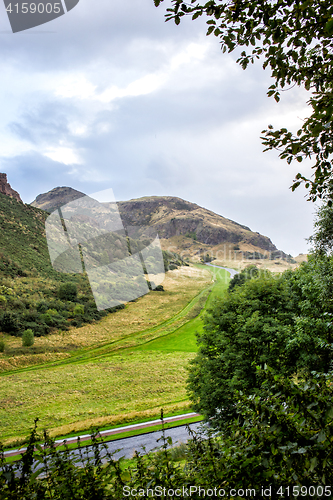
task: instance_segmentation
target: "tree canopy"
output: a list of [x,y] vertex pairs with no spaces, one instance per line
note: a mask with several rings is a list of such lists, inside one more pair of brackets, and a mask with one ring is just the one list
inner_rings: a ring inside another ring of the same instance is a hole
[[[274,83],[268,88],[268,96],[273,96],[276,101],[280,101],[280,92],[291,86],[302,86],[311,93],[308,103],[311,111],[310,116],[304,120],[302,127],[295,134],[284,128],[275,131],[273,126],[269,125],[262,138],[265,150],[278,149],[280,158],[290,163],[294,160],[301,162],[307,158],[311,160],[314,173],[309,179],[301,173],[297,174],[292,185],[292,191],[303,183],[309,191],[309,200],[314,201],[318,198],[326,199],[331,205],[333,197],[333,135],[332,128],[333,94],[333,6],[322,0],[211,0],[204,3],[196,0],[171,0],[172,7],[167,9],[166,20],[173,20],[178,25],[182,17],[191,16],[193,20],[203,15],[207,16],[207,35],[213,34],[220,39],[222,52],[232,52],[236,49],[245,47],[237,61],[244,70],[257,59],[263,60],[263,68],[270,68]],[[164,0],[154,0],[155,5],[159,6]]]
[[297,377],[306,380],[316,372],[320,374],[332,373],[333,323],[333,258],[322,255],[302,264],[299,269],[275,276],[268,273],[254,277],[247,275],[247,280],[231,288],[226,296],[215,301],[204,320],[204,333],[198,337],[199,347],[198,354],[191,363],[189,372],[188,391],[197,411],[201,413],[218,427],[225,427],[235,416],[238,411],[238,392],[248,395],[262,396],[262,371],[268,369],[278,376],[290,381]]

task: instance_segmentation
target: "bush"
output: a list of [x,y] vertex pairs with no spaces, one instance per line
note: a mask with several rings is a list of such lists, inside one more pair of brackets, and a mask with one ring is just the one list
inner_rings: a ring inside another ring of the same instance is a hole
[[45,313],[48,309],[49,307],[48,302],[47,302],[43,300],[39,302],[38,301],[36,309],[40,313]]
[[172,263],[172,264],[169,265],[169,270],[173,270],[178,269],[178,266]]
[[3,340],[0,340],[0,352],[3,353],[5,349],[5,344]]
[[17,317],[13,313],[9,312],[4,312],[4,313],[0,319],[0,330],[7,333],[14,334],[14,335],[18,332],[19,328]]
[[33,345],[34,343],[34,332],[30,329],[28,329],[24,331],[22,335],[22,345],[26,347],[29,347]]
[[81,315],[85,314],[84,313],[84,306],[80,304],[76,304],[76,305],[73,311],[74,316]]
[[77,297],[77,287],[75,283],[68,282],[63,284],[59,287],[58,293],[58,297],[62,300],[73,301],[75,301]]

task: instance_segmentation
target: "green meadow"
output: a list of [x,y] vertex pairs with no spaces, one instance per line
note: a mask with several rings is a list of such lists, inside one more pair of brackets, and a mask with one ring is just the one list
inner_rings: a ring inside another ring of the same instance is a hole
[[[186,393],[187,365],[197,352],[196,333],[202,332],[204,314],[216,296],[222,296],[227,287],[229,273],[204,266],[197,266],[184,277],[178,272],[168,273],[165,287],[166,292],[151,293],[114,315],[96,324],[77,329],[77,334],[80,339],[94,329],[94,344],[85,346],[83,340],[79,349],[68,352],[65,358],[53,358],[36,365],[22,366],[1,372],[0,401],[1,440],[7,447],[22,443],[33,424],[34,419],[38,416],[40,429],[47,428],[54,437],[88,430],[93,427],[113,426],[151,418],[158,418],[162,407],[166,414],[183,413],[192,410]],[[105,330],[111,331],[109,320],[118,325],[107,343]],[[55,335],[54,346],[60,340]],[[99,334],[102,341],[98,343]]]

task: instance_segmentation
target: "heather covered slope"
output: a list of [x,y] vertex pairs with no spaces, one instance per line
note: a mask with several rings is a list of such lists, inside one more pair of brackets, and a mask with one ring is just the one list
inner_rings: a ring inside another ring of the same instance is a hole
[[12,276],[19,275],[23,272],[26,273],[34,270],[44,275],[54,274],[50,261],[45,235],[45,220],[47,215],[44,211],[22,203],[13,198],[0,193],[0,229],[1,233],[0,248],[1,259],[0,260],[0,274]]

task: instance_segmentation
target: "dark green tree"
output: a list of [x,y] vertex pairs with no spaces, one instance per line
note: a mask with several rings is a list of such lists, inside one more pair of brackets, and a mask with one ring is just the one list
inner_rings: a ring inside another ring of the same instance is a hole
[[326,255],[332,255],[333,245],[333,207],[326,205],[324,205],[317,210],[315,225],[315,231],[314,235],[310,237],[308,241],[313,245],[313,250],[318,256],[323,254]]
[[[310,116],[304,120],[302,127],[295,134],[284,128],[277,130],[271,125],[263,133],[263,143],[267,150],[276,149],[280,151],[279,156],[290,164],[293,160],[301,162],[306,158],[313,160],[314,177],[310,179],[298,172],[293,182],[292,191],[303,183],[309,191],[309,199],[314,201],[318,198],[326,198],[332,204],[333,178],[333,134],[332,130],[333,96],[333,6],[328,2],[319,0],[209,0],[203,3],[196,0],[171,0],[172,7],[167,9],[166,20],[174,20],[176,24],[180,23],[181,18],[187,15],[195,19],[203,15],[209,17],[207,35],[212,33],[221,40],[222,52],[232,52],[239,48],[243,48],[237,61],[244,70],[257,59],[263,60],[263,68],[270,68],[274,83],[268,88],[268,96],[273,96],[276,101],[280,101],[280,92],[291,86],[302,86],[311,93],[308,103],[311,111]],[[154,0],[155,5],[159,6],[164,0]]]
[[260,270],[254,265],[249,265],[239,273],[234,276],[231,280],[228,287],[228,291],[230,292],[236,287],[242,285],[247,281],[254,277],[256,277],[260,275]]
[[200,411],[207,419],[213,418],[219,425],[230,420],[235,414],[237,407],[236,392],[241,391],[247,394],[259,392],[261,383],[257,376],[256,366],[264,368],[268,366],[280,373],[288,376],[295,372],[295,366],[289,362],[285,347],[290,336],[293,317],[287,286],[283,279],[268,275],[264,277],[251,279],[235,289],[228,297],[217,300],[206,316],[204,333],[198,337],[199,349],[197,356],[191,363],[188,384],[188,390],[196,410]]
[[58,296],[61,300],[74,301],[76,300],[77,296],[77,286],[76,284],[71,282],[67,282],[60,285],[58,292]]
[[217,426],[224,426],[233,418],[238,410],[236,393],[240,391],[246,395],[262,395],[261,386],[257,368],[268,369],[280,377],[290,380],[295,376],[303,380],[311,378],[313,372],[332,375],[333,340],[333,258],[322,255],[321,259],[312,257],[297,270],[287,272],[280,276],[265,275],[250,279],[234,287],[224,299],[217,300],[205,319],[204,333],[198,337],[199,351],[190,368],[188,385],[189,395],[194,402],[196,410],[202,413],[206,419],[213,419]]

